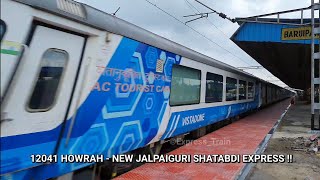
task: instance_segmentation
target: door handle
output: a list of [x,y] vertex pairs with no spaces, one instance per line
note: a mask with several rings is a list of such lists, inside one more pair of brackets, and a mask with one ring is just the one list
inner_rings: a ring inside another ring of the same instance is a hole
[[12,121],[14,119],[10,118],[4,118],[6,119],[1,119],[1,122],[8,121]]
[[14,120],[12,119],[14,118],[11,118],[7,117],[7,112],[3,112],[1,115],[1,122],[10,121]]

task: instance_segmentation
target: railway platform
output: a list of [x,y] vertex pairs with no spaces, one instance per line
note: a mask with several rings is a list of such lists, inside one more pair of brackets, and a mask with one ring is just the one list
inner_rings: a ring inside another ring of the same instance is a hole
[[306,179],[315,180],[320,178],[320,131],[314,131],[310,130],[310,120],[311,116],[310,113],[311,106],[308,102],[300,100],[295,103],[288,111],[281,121],[281,122],[270,140],[263,154],[291,154],[294,160],[293,163],[257,163],[246,178],[249,180],[253,180],[257,179],[261,180],[274,179]]
[[[255,113],[245,117],[233,123],[204,136],[196,140],[198,143],[190,143],[183,146],[168,153],[169,154],[187,154],[191,155],[198,154],[256,154],[265,143],[267,138],[274,127],[278,125],[281,119],[289,107],[290,103],[290,99],[286,99],[263,109]],[[238,179],[246,170],[246,166],[249,164],[241,163],[161,163],[147,163],[115,178],[119,180],[126,179]]]

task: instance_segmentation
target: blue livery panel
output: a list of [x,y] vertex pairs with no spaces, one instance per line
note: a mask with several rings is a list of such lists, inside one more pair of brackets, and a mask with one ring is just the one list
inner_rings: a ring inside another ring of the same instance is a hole
[[[171,72],[172,64],[179,64],[181,57],[177,55],[136,41],[128,38],[123,38],[107,66],[105,67],[97,67],[97,71],[100,71],[101,75],[94,87],[84,102],[78,109],[76,116],[67,120],[63,137],[57,154],[104,154],[107,158],[114,154],[120,154],[146,145],[154,138],[158,131],[165,109],[168,105],[171,77]],[[59,136],[52,136],[61,130],[62,124],[55,129],[45,132],[13,136],[1,138],[1,174],[17,171],[17,173],[7,175],[1,178],[28,178],[32,177],[38,179],[53,177],[76,170],[89,164],[82,163],[78,164],[74,163],[59,163],[41,165],[32,163],[30,158],[32,154],[49,154],[54,152],[44,153],[49,144],[55,145]],[[74,122],[70,139],[66,143],[67,133],[74,117]],[[157,62],[163,65],[163,69],[156,72]],[[23,171],[17,170],[31,168]]]
[[199,128],[205,126],[215,123],[228,118],[233,117],[250,110],[258,108],[259,102],[259,95],[260,93],[259,88],[256,84],[254,100],[249,102],[239,103],[230,105],[226,105],[213,107],[204,108],[172,113],[166,131],[161,139],[164,139],[186,133]]
[[[58,155],[71,154],[102,154],[106,157],[127,152],[147,145],[157,134],[169,101],[172,64],[180,64],[181,56],[124,37],[117,48],[108,64],[104,67],[97,67],[97,72],[101,74],[98,80],[85,100],[78,109],[76,115],[66,121],[65,128],[58,151]],[[47,147],[56,145],[60,131],[65,126],[61,125],[49,131],[1,138],[1,174],[7,174],[0,178],[7,179],[43,179],[58,176],[81,168],[90,165],[85,163],[67,163],[33,164],[30,158],[32,154],[52,154],[46,151]],[[175,136],[224,119],[258,107],[259,88],[256,84],[256,91],[254,101],[238,104],[206,108],[173,113],[170,118],[167,129],[162,138],[163,139]],[[70,128],[73,128],[69,139],[67,139]]]

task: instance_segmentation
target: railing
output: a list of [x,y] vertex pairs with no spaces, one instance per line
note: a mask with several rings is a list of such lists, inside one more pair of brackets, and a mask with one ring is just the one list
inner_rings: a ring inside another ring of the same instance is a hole
[[[314,4],[308,7],[295,9],[290,10],[282,11],[271,13],[264,14],[253,16],[242,18],[235,18],[235,21],[238,22],[249,22],[264,23],[279,24],[298,25],[302,25],[304,26],[311,25],[311,22],[305,23],[304,20],[305,20],[304,15],[304,11],[309,10],[311,10],[313,6],[316,9],[320,9],[320,3],[314,3]],[[281,22],[281,18],[280,15],[292,13],[296,13],[294,12],[300,12],[300,23],[285,22]],[[276,21],[277,22],[267,21],[264,19],[258,19],[260,18],[264,18],[269,16],[273,16],[275,15],[277,16]],[[320,23],[315,23],[318,24]]]

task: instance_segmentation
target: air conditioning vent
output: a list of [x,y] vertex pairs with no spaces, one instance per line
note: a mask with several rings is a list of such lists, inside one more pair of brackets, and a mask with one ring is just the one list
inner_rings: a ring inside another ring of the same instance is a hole
[[68,13],[84,18],[86,17],[85,14],[83,6],[81,4],[71,0],[57,0],[57,4],[58,8],[59,9]]

